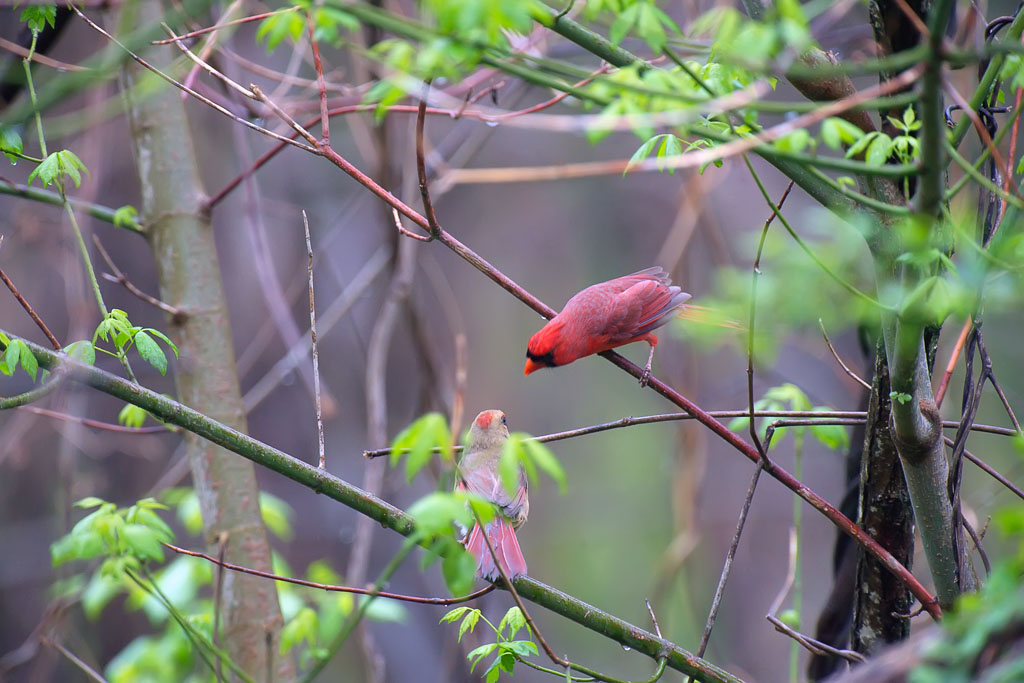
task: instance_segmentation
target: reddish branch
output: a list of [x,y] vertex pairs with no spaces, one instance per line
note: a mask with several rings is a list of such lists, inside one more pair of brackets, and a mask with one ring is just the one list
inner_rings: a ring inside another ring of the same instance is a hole
[[181,548],[169,543],[162,543],[168,548],[180,554],[200,558],[225,569],[255,576],[331,592],[341,592],[378,597],[420,604],[439,605],[451,605],[470,601],[480,597],[494,590],[496,586],[491,584],[468,595],[452,598],[422,597],[348,586],[325,584],[269,573],[230,563],[201,552]]

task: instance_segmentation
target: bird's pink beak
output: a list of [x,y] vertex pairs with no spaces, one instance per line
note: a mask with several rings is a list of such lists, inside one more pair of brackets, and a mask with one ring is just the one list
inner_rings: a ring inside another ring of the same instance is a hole
[[528,358],[525,365],[524,372],[524,376],[527,376],[533,372],[542,368],[546,367],[545,364],[535,361],[532,359]]

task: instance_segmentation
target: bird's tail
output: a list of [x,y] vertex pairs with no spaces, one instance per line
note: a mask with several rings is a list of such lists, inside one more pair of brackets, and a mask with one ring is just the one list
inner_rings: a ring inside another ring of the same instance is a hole
[[[485,533],[494,549],[497,560],[505,574],[511,579],[526,575],[527,567],[514,530],[508,520],[498,517],[485,525]],[[478,523],[473,528],[466,542],[466,549],[477,560],[477,575],[487,580],[496,582],[501,575],[482,533]]]

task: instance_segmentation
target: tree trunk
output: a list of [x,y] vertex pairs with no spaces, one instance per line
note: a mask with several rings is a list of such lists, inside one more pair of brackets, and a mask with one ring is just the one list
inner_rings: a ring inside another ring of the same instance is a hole
[[[142,191],[142,210],[156,262],[162,299],[186,313],[170,322],[170,332],[181,353],[173,365],[179,401],[241,431],[246,431],[246,419],[241,401],[230,328],[210,219],[203,207],[203,196],[192,142],[180,93],[168,85],[148,96],[128,88],[130,126]],[[261,518],[254,467],[250,462],[187,431],[185,441],[203,519],[206,540],[216,555],[222,542],[226,545],[226,561],[266,571],[272,568],[267,534]],[[278,635],[283,624],[274,583],[234,572],[221,572],[219,616],[224,647],[234,662],[258,680],[288,681],[295,677],[291,659],[278,657]],[[149,0],[138,5],[142,21],[158,21],[161,11],[159,3]],[[125,74],[129,87],[142,79],[142,68],[133,65]],[[148,58],[159,66],[166,64],[167,48],[156,48]]]

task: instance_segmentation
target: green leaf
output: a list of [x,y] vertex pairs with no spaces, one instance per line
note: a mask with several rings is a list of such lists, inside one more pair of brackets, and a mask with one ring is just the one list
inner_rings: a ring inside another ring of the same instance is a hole
[[434,449],[440,449],[444,457],[450,457],[451,437],[445,417],[439,413],[433,412],[420,417],[398,434],[392,444],[390,460],[392,466],[396,465],[403,455],[406,454],[406,478],[410,483],[415,476],[430,460]]
[[474,649],[467,654],[467,658],[471,663],[471,674],[474,670],[476,665],[484,658],[490,655],[497,647],[497,643],[489,643],[480,646]]
[[633,166],[647,159],[657,144],[659,138],[665,137],[665,135],[656,135],[643,143],[633,154],[629,160],[623,174],[624,177]]
[[290,505],[282,499],[266,492],[260,492],[259,501],[262,518],[265,524],[274,535],[286,541],[291,540],[293,533],[291,518],[294,512]]
[[126,404],[121,410],[118,415],[118,423],[124,426],[134,428],[138,428],[142,426],[148,414],[145,410],[133,404]]
[[295,646],[304,641],[310,646],[315,646],[319,625],[319,619],[317,614],[311,607],[303,607],[293,619],[286,623],[281,633],[280,646],[280,655],[285,655]]
[[14,127],[4,124],[0,124],[0,152],[4,153],[9,159],[12,164],[16,164],[19,160],[19,155],[23,153],[23,143],[20,135]]
[[638,18],[641,7],[640,3],[635,3],[624,10],[618,13],[609,30],[609,39],[613,44],[618,45],[625,37],[635,24]]
[[460,625],[458,636],[458,642],[461,642],[461,639],[466,632],[472,633],[481,615],[480,609],[473,609],[468,612]]
[[256,42],[265,42],[265,46],[268,53],[272,53],[285,38],[290,38],[293,42],[298,40],[305,29],[305,22],[304,15],[298,12],[286,12],[268,17],[261,22],[256,34]]
[[[849,435],[847,429],[841,425],[828,425],[818,424],[816,425],[811,425],[810,430],[813,437],[823,445],[828,448],[834,450],[845,450],[849,445]],[[813,411],[820,412],[827,412],[831,410],[828,406],[816,406]]]
[[[42,32],[48,23],[52,29],[55,27],[56,10],[56,5],[30,5],[23,10],[19,19],[26,23],[29,29],[35,34]],[[19,3],[15,3],[14,5],[15,9]]]
[[20,340],[14,339],[8,345],[4,357],[4,363],[11,373],[17,368],[19,360],[21,348]]
[[476,559],[466,551],[462,545],[453,541],[453,547],[444,555],[441,567],[442,575],[451,594],[455,596],[467,595],[472,589],[475,580],[476,566]]
[[466,612],[474,609],[467,606],[461,606],[453,609],[448,612],[440,619],[438,623],[450,623],[455,621],[462,617]]
[[499,646],[502,650],[506,650],[521,658],[524,658],[538,655],[538,650],[536,644],[531,641],[521,641],[508,641],[500,643]]
[[31,350],[24,341],[18,339],[11,342],[10,346],[16,345],[20,346],[19,360],[23,369],[35,381],[37,376],[38,366],[38,362]]
[[837,117],[829,117],[822,122],[821,127],[821,134],[823,142],[832,149],[839,150],[845,145],[853,144],[866,134],[860,128],[845,120]]
[[506,636],[510,640],[514,638],[520,629],[527,625],[524,615],[517,605],[509,608],[498,625],[498,631],[500,635],[508,627],[508,632]]
[[139,227],[138,217],[140,212],[132,205],[124,205],[115,210],[113,217],[113,224],[117,227],[135,229]]
[[89,509],[103,505],[106,501],[97,497],[89,496],[75,502],[73,506],[85,509]]
[[159,330],[152,328],[144,328],[144,331],[160,339],[172,350],[176,357],[178,358],[179,352],[177,347],[172,340]]
[[520,466],[524,458],[524,449],[520,438],[509,438],[504,445],[499,462],[499,475],[501,483],[505,491],[509,496],[514,497],[520,484]]
[[466,505],[466,496],[445,492],[434,492],[417,501],[410,506],[407,511],[416,521],[420,531],[429,537],[441,534],[453,534],[452,525],[457,521],[463,526],[469,528],[473,522],[472,516]]
[[161,561],[165,558],[158,534],[154,529],[142,524],[126,524],[121,530],[122,537],[126,544],[129,551],[141,558]]
[[161,375],[165,375],[167,368],[167,359],[165,353],[146,331],[140,330],[135,334],[134,338],[136,349],[141,357],[155,368],[160,371]]
[[522,441],[528,459],[553,479],[558,486],[560,493],[565,494],[567,490],[567,479],[566,474],[557,457],[544,443],[532,439]]
[[912,400],[912,396],[907,393],[903,393],[895,391],[891,391],[889,396],[891,401],[896,401],[903,405],[907,404]]

